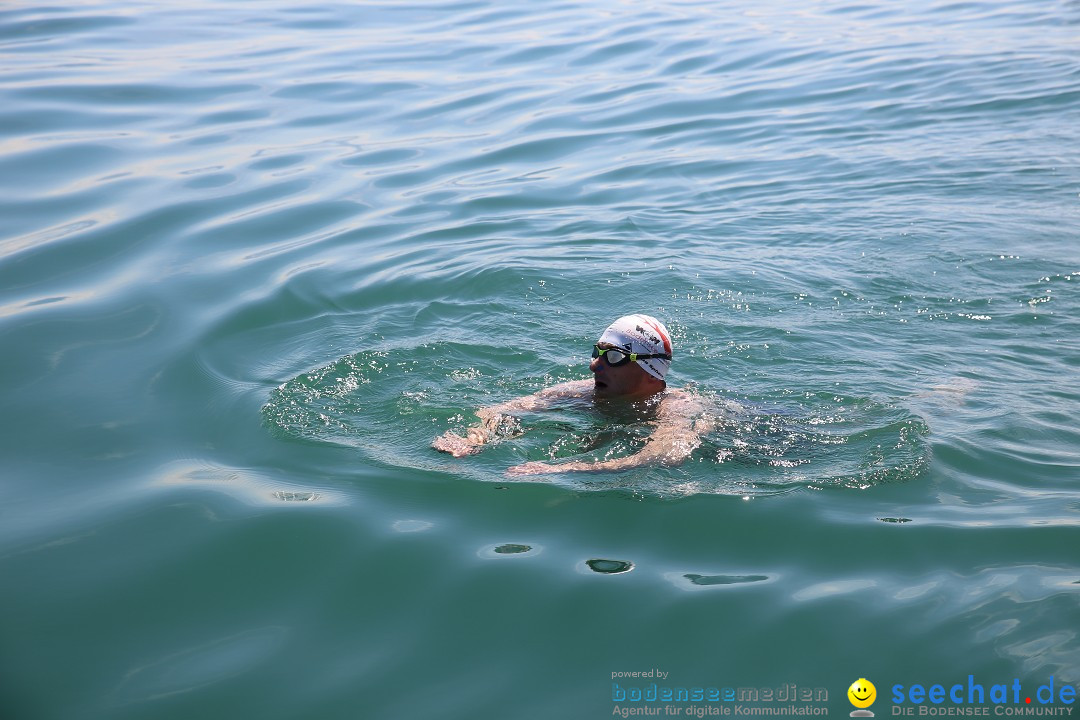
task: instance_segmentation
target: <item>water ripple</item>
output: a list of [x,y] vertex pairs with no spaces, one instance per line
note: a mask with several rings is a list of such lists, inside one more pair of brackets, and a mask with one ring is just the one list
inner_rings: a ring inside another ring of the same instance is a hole
[[[864,653],[863,626],[894,652],[880,659],[880,675],[901,677],[916,662],[931,678],[957,671],[1076,682],[1075,601],[1080,578],[1070,553],[1079,521],[1077,400],[1080,267],[1076,259],[1080,6],[1070,0],[780,3],[678,2],[502,5],[487,0],[301,5],[289,1],[140,5],[98,0],[66,6],[7,5],[0,13],[0,368],[4,382],[3,600],[11,618],[4,639],[17,713],[32,716],[186,715],[225,696],[262,699],[256,715],[519,716],[523,677],[561,691],[529,695],[536,716],[592,715],[601,654],[684,670],[676,682],[709,682],[686,667],[763,685],[815,671],[844,675],[836,659]],[[612,317],[632,310],[658,315],[672,330],[677,354],[670,380],[714,400],[720,422],[685,466],[543,484],[508,482],[502,472],[521,461],[633,452],[651,428],[608,424],[571,409],[522,419],[529,432],[459,462],[430,450],[435,435],[470,424],[474,408],[587,374],[589,347]],[[44,665],[56,682],[37,696]],[[435,692],[410,692],[419,677]]]

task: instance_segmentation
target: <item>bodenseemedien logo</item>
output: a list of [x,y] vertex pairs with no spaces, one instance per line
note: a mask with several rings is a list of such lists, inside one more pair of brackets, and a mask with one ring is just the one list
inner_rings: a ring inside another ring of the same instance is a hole
[[848,689],[847,693],[849,700],[856,709],[850,713],[850,717],[874,717],[874,713],[867,709],[873,704],[876,699],[876,688],[871,682],[864,678],[858,678]]

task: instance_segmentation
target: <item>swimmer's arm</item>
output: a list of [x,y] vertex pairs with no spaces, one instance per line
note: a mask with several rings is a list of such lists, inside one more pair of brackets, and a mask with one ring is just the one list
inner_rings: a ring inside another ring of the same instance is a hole
[[499,436],[499,429],[508,423],[513,423],[513,413],[543,410],[563,399],[588,397],[593,391],[594,383],[591,379],[563,383],[546,388],[535,393],[492,406],[479,408],[475,413],[481,422],[467,429],[464,437],[450,430],[434,440],[432,448],[459,457],[480,452],[483,446]]
[[595,385],[594,380],[578,380],[558,384],[541,390],[536,393],[511,400],[497,405],[481,408],[476,413],[482,420],[486,416],[502,414],[511,414],[515,412],[526,412],[546,409],[560,400],[572,398],[582,398],[591,396]]
[[693,416],[702,406],[684,394],[665,400],[660,410],[657,426],[642,449],[633,455],[606,461],[594,462],[574,461],[558,464],[531,462],[509,468],[506,472],[511,475],[529,475],[568,472],[612,472],[647,466],[659,465],[673,467],[685,461],[700,444],[700,436],[713,428],[712,420],[704,417],[694,420]]
[[643,448],[633,455],[606,461],[594,462],[574,461],[557,464],[552,464],[541,462],[531,462],[511,467],[506,472],[510,475],[530,475],[569,472],[613,472],[647,466],[676,466],[682,463],[700,443],[699,435],[692,431],[683,430],[673,431],[659,427],[650,437]]

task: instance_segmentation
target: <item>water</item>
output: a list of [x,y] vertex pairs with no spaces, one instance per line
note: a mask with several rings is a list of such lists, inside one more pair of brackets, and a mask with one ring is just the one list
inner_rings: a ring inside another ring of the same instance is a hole
[[[0,495],[0,705],[15,718],[528,718],[612,716],[612,673],[662,668],[671,686],[826,687],[830,716],[850,712],[845,690],[858,677],[878,685],[877,715],[890,713],[892,685],[1021,682],[1025,691],[1080,683],[1077,529],[1080,519],[1080,292],[1080,64],[1076,2],[548,3],[435,2],[347,5],[73,2],[63,7],[8,3],[0,12],[0,315],[4,477]],[[459,461],[429,450],[432,437],[470,422],[472,409],[587,374],[588,349],[608,322],[625,312],[653,313],[671,328],[677,353],[670,380],[715,400],[724,419],[684,466],[524,483],[503,470],[525,460],[615,456],[640,446],[647,426],[612,424],[580,407],[522,419],[529,433]]]

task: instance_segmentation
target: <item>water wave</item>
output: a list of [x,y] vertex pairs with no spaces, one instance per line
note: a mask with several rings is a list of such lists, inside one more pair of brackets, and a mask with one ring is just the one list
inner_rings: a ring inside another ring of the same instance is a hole
[[[373,460],[426,469],[435,467],[476,475],[474,464],[491,474],[510,452],[525,460],[564,461],[571,459],[601,461],[637,452],[653,429],[650,422],[616,422],[579,408],[532,415],[523,421],[529,437],[507,440],[486,454],[498,459],[481,463],[473,458],[450,464],[428,447],[433,438],[448,429],[460,432],[476,420],[471,412],[480,405],[495,403],[566,377],[544,376],[523,382],[502,373],[495,349],[445,342],[346,355],[333,363],[295,377],[276,388],[262,409],[263,423],[279,438],[358,448]],[[567,481],[576,489],[622,489],[649,494],[686,495],[702,493],[753,494],[837,487],[865,489],[883,483],[908,481],[920,476],[930,460],[927,422],[899,403],[886,404],[829,393],[806,393],[744,403],[712,396],[710,414],[717,425],[682,469],[624,473],[615,479],[587,475]]]

